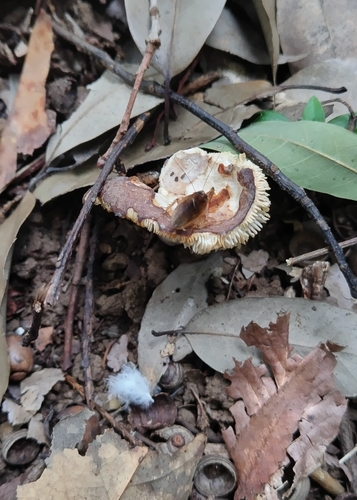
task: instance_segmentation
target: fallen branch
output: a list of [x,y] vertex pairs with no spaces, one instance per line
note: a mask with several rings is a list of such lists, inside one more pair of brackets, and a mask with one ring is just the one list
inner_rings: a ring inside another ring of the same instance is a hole
[[[322,230],[326,243],[330,246],[336,258],[338,264],[348,283],[353,297],[357,298],[357,279],[353,274],[346,261],[343,252],[339,246],[328,225],[313,202],[307,196],[304,190],[285,176],[275,164],[240,138],[238,134],[230,127],[208,113],[195,104],[171,90],[168,95],[172,101],[186,109],[216,130],[222,135],[227,138],[238,151],[245,153],[248,158],[263,169],[263,171],[275,181],[281,189],[288,192],[304,209]],[[109,55],[77,37],[53,22],[53,28],[55,32],[74,44],[81,50],[99,59],[105,67],[122,78],[127,83],[132,85],[134,78],[122,66],[111,59]],[[156,82],[142,81],[140,88],[143,92],[165,98],[165,87]],[[337,93],[343,92],[345,88],[333,89]],[[317,87],[320,91],[325,88]],[[288,86],[284,86],[285,90],[288,90]]]

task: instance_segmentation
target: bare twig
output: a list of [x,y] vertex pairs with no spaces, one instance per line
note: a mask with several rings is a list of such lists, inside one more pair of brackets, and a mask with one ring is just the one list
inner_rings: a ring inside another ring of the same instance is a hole
[[[216,130],[230,141],[237,150],[246,154],[249,159],[262,168],[264,172],[268,175],[278,184],[280,188],[287,192],[301,205],[308,214],[318,225],[322,231],[326,242],[331,248],[336,258],[338,264],[348,283],[353,297],[357,298],[357,279],[353,274],[346,261],[343,253],[332,233],[330,228],[315,205],[307,196],[304,190],[298,186],[285,176],[276,165],[240,138],[238,134],[234,130],[193,103],[172,91],[169,94],[171,100],[189,111]],[[80,39],[70,34],[65,30],[54,23],[53,26],[54,31],[73,43],[79,48],[84,51],[99,58],[106,67],[122,78],[129,84],[133,84],[133,77],[118,64],[115,63],[105,52],[98,49],[93,50],[92,46],[84,42]],[[165,88],[156,82],[149,82],[143,81],[140,87],[142,91],[161,97],[165,97]],[[337,93],[344,92],[346,89],[342,87],[338,89],[328,89],[329,92],[333,91]],[[300,88],[311,88],[311,86],[300,86]],[[325,90],[327,89],[319,86],[318,90]],[[287,85],[283,89],[288,90]]]
[[[287,259],[286,262],[288,266],[292,266],[300,262],[308,260],[312,260],[320,257],[329,253],[330,249],[329,247],[325,247],[320,249]],[[357,237],[355,237],[339,243],[340,248],[346,248],[357,244]]]
[[72,352],[72,348],[73,326],[77,303],[80,282],[82,277],[83,270],[86,258],[90,229],[90,218],[88,218],[83,227],[77,249],[77,252],[74,266],[73,277],[71,287],[70,298],[64,325],[64,347],[62,365],[62,370],[67,371],[72,364],[71,358]]
[[49,288],[45,298],[45,305],[52,305],[56,300],[59,294],[59,289],[69,259],[71,255],[76,241],[86,219],[89,214],[96,199],[106,179],[111,172],[117,158],[122,152],[127,147],[132,143],[142,129],[145,123],[148,121],[152,114],[151,112],[147,112],[140,115],[132,125],[123,139],[116,145],[103,168],[100,172],[97,180],[87,194],[86,199],[80,213],[69,234],[66,242],[57,260],[55,272],[51,280]]
[[32,323],[28,332],[25,333],[22,339],[22,345],[27,348],[30,344],[30,343],[37,339],[40,326],[44,309],[44,303],[48,288],[45,284],[39,290],[36,295],[33,302],[32,307]]
[[137,446],[141,444],[138,440],[133,437],[127,429],[120,423],[115,421],[115,419],[105,410],[99,405],[98,404],[94,402],[94,406],[97,411],[105,418],[114,429],[117,432],[123,437],[128,440],[131,445]]
[[135,101],[145,74],[150,65],[153,56],[155,52],[160,46],[160,38],[161,31],[159,23],[159,12],[157,6],[157,0],[150,0],[151,29],[147,40],[146,41],[146,50],[138,70],[136,76],[127,106],[118,131],[110,146],[106,152],[98,159],[97,163],[98,167],[102,168],[109,155],[112,151],[114,147],[122,138],[126,133],[128,129],[131,116]]
[[98,221],[94,226],[92,235],[90,239],[88,265],[87,269],[85,298],[83,324],[82,339],[82,366],[84,370],[85,391],[87,406],[93,410],[93,398],[94,390],[90,358],[90,348],[93,332],[93,268],[95,257],[99,227]]

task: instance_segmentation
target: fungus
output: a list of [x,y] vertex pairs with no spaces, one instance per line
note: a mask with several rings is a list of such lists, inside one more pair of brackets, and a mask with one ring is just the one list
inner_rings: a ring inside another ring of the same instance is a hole
[[124,217],[166,239],[175,243],[181,243],[196,253],[203,254],[214,250],[237,247],[257,234],[269,217],[268,213],[270,204],[267,192],[269,187],[265,177],[260,168],[247,159],[244,154],[235,155],[229,152],[209,153],[197,147],[178,152],[168,159],[163,166],[159,180],[159,188],[157,192],[143,183],[136,177],[127,177],[121,176],[108,180],[105,184],[96,202],[117,216]]

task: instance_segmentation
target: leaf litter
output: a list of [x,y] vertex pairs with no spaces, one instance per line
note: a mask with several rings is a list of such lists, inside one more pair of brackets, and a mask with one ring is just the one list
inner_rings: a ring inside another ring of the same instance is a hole
[[[242,363],[236,361],[232,374],[224,375],[232,382],[227,391],[228,395],[238,401],[230,408],[235,420],[235,432],[231,427],[225,430],[222,434],[236,467],[240,480],[234,499],[246,498],[250,500],[263,492],[267,493],[266,484],[270,487],[271,498],[278,498],[271,481],[289,456],[294,459],[294,483],[307,476],[322,463],[326,446],[337,436],[340,423],[347,406],[347,401],[334,385],[333,372],[336,361],[332,353],[322,344],[315,348],[304,358],[294,354],[290,357],[291,349],[288,343],[289,315],[278,316],[276,323],[270,323],[268,328],[263,328],[253,322],[243,329],[240,336],[248,346],[254,345],[261,350],[264,363],[258,367],[254,366],[250,357]],[[293,434],[299,430],[299,437],[293,440]]]
[[[266,326],[267,321],[273,321],[278,313],[291,309],[291,316],[296,315],[291,328],[291,339],[295,335],[299,340],[299,331],[296,325],[303,317],[302,324],[314,327],[312,338],[307,341],[302,333],[302,345],[294,345],[294,359],[297,352],[302,355],[310,356],[309,352],[319,341],[346,339],[344,351],[336,353],[337,365],[334,370],[337,376],[337,382],[345,394],[354,395],[355,381],[352,375],[355,356],[352,337],[355,330],[353,313],[348,313],[338,308],[330,308],[333,318],[330,327],[326,305],[296,299],[279,303],[272,299],[268,306],[268,299],[264,302],[255,302],[245,299],[235,302],[229,302],[231,309],[224,309],[226,297],[243,297],[255,292],[253,288],[257,287],[256,293],[262,293],[258,284],[265,280],[266,284],[265,293],[284,293],[284,287],[276,277],[270,282],[263,274],[267,267],[264,263],[265,255],[248,255],[248,265],[254,274],[245,280],[241,263],[234,250],[216,263],[209,261],[208,268],[204,269],[205,263],[201,262],[198,267],[182,267],[177,274],[173,273],[166,289],[157,288],[158,292],[147,309],[149,322],[143,323],[138,343],[137,330],[147,299],[155,286],[182,260],[191,261],[195,258],[172,248],[169,253],[158,240],[151,241],[144,233],[132,229],[128,224],[115,222],[106,218],[100,249],[100,256],[98,260],[100,297],[96,299],[97,306],[101,305],[97,311],[101,322],[93,342],[93,366],[96,370],[94,380],[97,400],[107,409],[106,392],[103,388],[103,378],[120,367],[121,359],[127,356],[131,361],[135,359],[137,348],[143,369],[149,374],[152,386],[157,384],[169,361],[182,359],[184,353],[191,354],[190,360],[195,359],[192,354],[192,346],[208,365],[204,365],[196,358],[197,365],[205,368],[187,370],[187,364],[183,364],[183,378],[179,377],[178,395],[172,392],[171,405],[180,405],[177,418],[187,418],[193,427],[202,427],[202,418],[206,417],[207,435],[212,437],[212,429],[222,429],[232,422],[232,416],[228,414],[227,408],[231,406],[232,400],[226,395],[222,377],[216,372],[213,378],[208,376],[211,367],[219,371],[227,369],[226,360],[234,366],[231,356],[236,354],[239,343],[237,335],[241,326],[246,326],[253,316],[259,324]],[[141,470],[140,464],[121,498],[129,499],[139,497],[148,498],[187,498],[192,491],[192,476],[197,463],[203,452],[205,437],[200,434],[195,440],[195,446],[181,449],[168,459],[150,450],[144,459],[145,465]],[[20,402],[19,386],[11,385],[2,409],[8,413],[9,420],[21,425],[31,420],[31,432],[43,440],[41,414],[37,413],[32,417],[36,407],[45,415],[54,408],[59,419],[63,407],[72,402],[82,403],[81,397],[72,390],[68,390],[68,383],[60,382],[51,387],[53,380],[46,385],[39,381],[39,391],[30,379],[27,395],[23,400],[29,411],[14,402]],[[143,154],[145,144],[151,137],[152,131],[143,134],[141,139],[124,156],[127,168],[133,166],[162,158],[185,146],[197,146],[199,142],[213,139],[218,134],[185,111],[180,110],[178,119],[171,128],[174,132],[172,145],[166,148],[159,146],[155,148],[147,155]],[[306,473],[310,464],[313,468],[319,460],[331,435],[330,428],[323,439],[320,425],[311,420],[316,417],[316,407],[321,408],[322,419],[327,409],[320,403],[311,406],[311,415],[307,409],[303,414],[300,426],[300,441],[290,449],[290,454],[296,461],[296,477]],[[237,107],[240,98],[234,85],[227,85],[222,90],[213,92],[209,89],[204,96],[196,94],[193,100],[214,115],[235,127],[240,126],[243,118],[251,116],[255,109],[252,105],[250,108]],[[71,190],[93,184],[97,174],[93,159],[74,171],[61,172],[44,180],[34,192],[35,196],[44,203]],[[52,448],[52,458],[58,457],[58,462],[54,471],[49,467],[47,477],[50,484],[62,483],[63,470],[69,478],[73,484],[72,470],[78,469],[86,477],[99,469],[99,459],[92,460],[92,451],[82,457],[74,448],[77,444],[80,431],[73,442],[67,444],[56,454]],[[48,340],[52,329],[55,333],[53,346],[41,346],[35,357],[40,360],[40,367],[36,366],[37,373],[41,373],[42,366],[56,366],[61,354],[60,336],[61,332],[60,322],[54,322],[52,314],[51,320],[46,320]],[[89,21],[70,20],[75,29],[88,29],[98,45],[111,43],[113,30],[116,30],[115,24],[105,22],[99,17],[91,15]],[[196,324],[201,333],[190,335],[179,335],[177,340],[164,336],[151,343],[150,329],[175,329],[186,325],[196,311],[200,312],[189,324],[190,329]],[[273,66],[277,65],[277,49],[275,20],[272,16],[263,30]],[[90,109],[87,116],[84,112],[84,118],[72,138],[80,142],[90,136],[88,129],[100,122],[101,113],[90,114]],[[125,263],[123,270],[114,269],[108,270],[108,283],[103,284],[104,267],[101,262],[109,256],[118,254],[125,257],[118,260]],[[81,84],[85,84],[98,78],[92,60],[90,70],[82,63],[84,56],[72,53],[73,59],[83,72]],[[107,349],[113,340],[127,335],[129,350],[120,348],[118,353],[113,349],[113,359],[107,358],[109,369],[104,368]],[[270,246],[269,230],[254,248],[262,252],[269,250],[269,256],[276,255],[276,245]],[[58,53],[54,55],[52,69],[67,72],[70,66],[63,51],[60,63],[58,63]],[[73,386],[82,391],[83,372],[80,368],[80,355],[76,355],[76,368],[73,372],[80,382],[72,379]],[[13,268],[15,276],[27,276],[25,288],[29,286],[30,270],[24,260],[20,265],[20,270]],[[65,418],[62,427],[69,431],[82,429],[79,420]],[[11,236],[9,241],[6,237],[5,253],[7,257],[20,225],[16,218],[14,231],[10,231]],[[102,460],[102,487],[112,486],[113,482]],[[58,249],[53,249],[43,257],[44,267],[51,267]],[[271,362],[275,367],[276,377],[284,387],[291,374],[285,365],[278,373],[287,375],[283,383],[278,376],[277,363]],[[108,447],[104,445],[105,438],[97,438],[96,445],[100,455],[107,457]],[[58,225],[65,235],[67,228],[64,216],[59,225],[57,219],[46,219],[48,225]],[[224,334],[225,324],[235,320],[235,333],[230,330],[228,335]],[[200,311],[205,308],[207,301],[220,303],[221,308],[214,306],[201,315]],[[28,320],[28,308],[25,304],[25,313],[18,313],[25,327]],[[287,358],[287,349],[282,345],[277,356],[279,360]],[[252,366],[252,370],[258,370],[261,362],[261,358],[254,347],[254,362],[257,362],[258,368]],[[339,322],[351,330],[348,336],[344,328],[342,337],[338,339],[339,331]],[[255,2],[256,7],[272,8],[274,2]],[[268,55],[262,44],[256,54],[268,60]],[[214,298],[207,295],[206,284],[214,285]],[[94,416],[87,414],[82,416],[82,422],[86,421],[86,429]],[[220,322],[219,326],[210,331],[207,327],[214,325],[213,319],[215,315]],[[240,250],[242,262],[250,251],[251,247]],[[228,41],[228,47],[232,46],[238,34],[233,32]],[[9,324],[11,331],[18,322],[18,317],[12,317]],[[10,265],[10,258],[7,258],[4,276],[4,285],[8,279],[6,272]],[[214,394],[212,378],[218,380],[219,389]],[[283,228],[283,223],[269,229],[276,240],[276,227]],[[252,353],[253,347],[246,347],[246,352],[241,362]],[[125,415],[116,414],[117,424],[126,419]],[[230,71],[236,80],[247,76]],[[13,213],[19,219],[24,215],[24,211],[18,212],[16,208]],[[37,243],[37,255],[34,262],[42,252],[41,245]],[[325,396],[324,400],[334,408],[334,401]],[[180,279],[186,274],[187,280],[183,288]],[[345,365],[345,371],[342,378],[338,368]],[[46,498],[50,498],[53,493],[44,488]],[[94,35],[106,37],[106,42],[99,41]],[[115,460],[121,455],[110,448]],[[77,480],[85,492],[88,485],[80,483],[81,477]],[[7,374],[4,373],[3,381],[5,390],[7,383]],[[283,252],[283,245],[279,243],[279,258]],[[307,456],[306,463],[301,460],[302,452]],[[75,338],[74,347],[78,350],[79,341]],[[112,95],[116,93],[119,85],[114,85]],[[313,68],[305,80],[313,77]],[[216,363],[222,359],[222,366],[216,368]],[[110,301],[112,307],[105,309],[105,304]],[[207,313],[206,323],[199,323]],[[309,442],[314,448],[306,452]],[[281,472],[279,467],[274,477],[278,477]],[[205,103],[204,99],[215,104],[213,106]],[[275,281],[279,281],[279,287],[274,288]],[[156,367],[150,371],[149,362]],[[266,78],[264,71],[258,78]],[[71,14],[76,14],[77,3]],[[48,390],[49,392],[44,403],[43,398]],[[74,407],[68,406],[64,411],[69,411]],[[242,309],[246,309],[247,315],[243,316]],[[1,354],[6,353],[5,348],[0,349]],[[33,219],[38,221],[38,211]],[[231,343],[225,341],[232,335]],[[216,345],[212,339],[221,340]],[[54,437],[59,425],[54,427]],[[36,495],[41,499],[41,489]],[[109,122],[108,114],[103,122]],[[36,273],[35,281],[39,282],[39,277]],[[298,293],[296,283],[293,292]],[[298,313],[300,308],[303,312],[302,317]],[[320,321],[321,329],[315,328]],[[6,304],[3,294],[3,309]],[[87,8],[86,4],[82,1],[82,7]],[[259,22],[264,23],[262,14]],[[40,241],[39,232],[37,227],[37,237]],[[26,298],[32,292],[26,291]],[[79,333],[82,327],[79,319]],[[233,309],[237,310],[237,315],[233,314]],[[249,36],[246,43],[252,42]],[[350,366],[345,360],[349,357]],[[138,419],[143,418],[139,411]],[[243,284],[240,289],[239,278]],[[215,436],[222,437],[218,431]],[[325,336],[321,331],[326,328]],[[61,143],[61,137],[55,147]],[[173,304],[177,299],[177,308]],[[212,357],[206,357],[210,351]],[[314,431],[318,435],[315,441]],[[113,45],[105,45],[113,49]],[[279,63],[283,61],[280,55]],[[273,272],[271,266],[268,272]],[[72,463],[72,469],[67,466]],[[64,143],[68,139],[63,137]],[[256,314],[257,309],[262,312]],[[65,461],[69,457],[68,465]],[[152,471],[159,471],[157,475]],[[116,474],[120,477],[120,471]],[[248,78],[252,77],[253,71]]]

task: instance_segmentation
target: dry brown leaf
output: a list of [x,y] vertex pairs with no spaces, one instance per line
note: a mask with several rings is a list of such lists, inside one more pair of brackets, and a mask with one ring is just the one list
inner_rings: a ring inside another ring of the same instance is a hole
[[17,153],[32,154],[34,150],[42,145],[51,133],[45,108],[45,101],[46,97],[45,84],[50,65],[50,60],[53,49],[53,36],[50,16],[41,11],[36,21],[31,35],[27,54],[23,68],[17,93],[1,138],[0,147],[0,162],[2,166],[0,173],[0,191],[12,180],[16,170]]
[[35,346],[38,351],[41,352],[46,348],[46,346],[52,343],[52,336],[54,332],[54,327],[52,326],[47,326],[49,327],[44,327],[39,329],[39,333],[38,337],[35,342]]
[[[294,469],[296,483],[301,477],[306,476],[321,464],[325,448],[337,435],[340,422],[345,411],[347,401],[335,387],[333,376],[333,370],[336,364],[334,356],[322,345],[315,348],[304,359],[297,355],[289,356],[291,349],[288,343],[288,331],[289,315],[279,316],[276,323],[270,323],[269,328],[263,328],[252,322],[247,327],[242,329],[241,338],[249,345],[254,345],[261,350],[264,362],[269,366],[274,378],[270,377],[267,366],[254,367],[250,358],[242,364],[236,361],[232,375],[225,375],[231,381],[231,385],[227,390],[228,395],[238,400],[230,409],[235,419],[236,435],[231,427],[222,433],[240,478],[235,500],[244,497],[248,500],[263,492],[265,486],[272,487],[272,477],[288,459],[287,452],[296,462]],[[294,433],[299,430],[300,436],[292,442]]]
[[124,334],[120,337],[119,341],[114,344],[110,350],[107,357],[107,365],[112,368],[114,372],[118,372],[123,364],[127,362],[128,354],[127,348],[128,342],[128,338],[126,334]]
[[17,490],[17,500],[28,500],[33,497],[39,500],[118,500],[121,496],[139,464],[149,450],[145,447],[136,447],[130,450],[127,443],[116,435],[114,431],[110,430],[98,437],[94,442],[90,444],[86,456],[79,455],[78,450],[65,449],[60,453],[55,454],[48,467],[37,481],[23,486],[19,486]]
[[21,404],[24,409],[29,412],[35,413],[40,409],[45,396],[58,381],[64,381],[64,376],[62,370],[54,368],[45,368],[42,370],[34,373],[21,382]]

